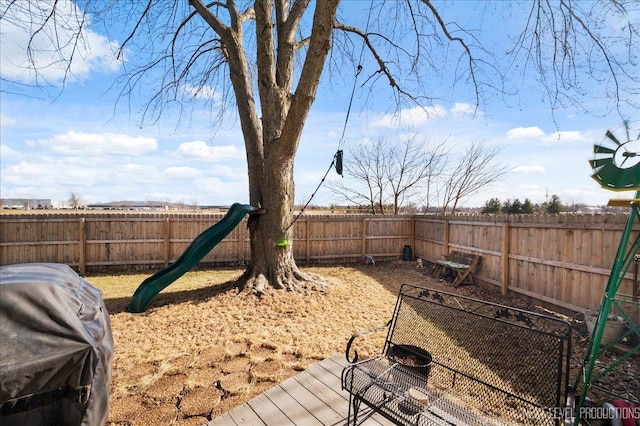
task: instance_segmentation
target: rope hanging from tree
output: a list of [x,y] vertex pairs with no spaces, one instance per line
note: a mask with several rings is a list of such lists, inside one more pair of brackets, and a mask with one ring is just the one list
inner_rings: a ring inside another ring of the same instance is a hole
[[[313,192],[298,214],[285,230],[286,233],[301,216],[325,181],[329,173],[334,166],[337,174],[343,177],[343,150],[341,148],[344,143],[344,139],[346,132],[347,125],[355,92],[356,84],[358,76],[362,70],[362,66],[358,65],[355,76],[349,103],[341,137],[338,144],[338,149],[333,158],[327,170],[318,185]],[[277,244],[281,246],[289,245],[289,242],[283,240]]]
[[[362,63],[365,44],[364,40],[363,40],[360,54],[359,63],[356,70],[344,123],[341,135],[338,144],[338,149],[334,156],[330,165],[316,188],[307,201],[302,207],[298,214],[285,230],[285,234],[301,216],[323,184],[332,168],[335,166],[336,173],[343,177],[343,150],[341,149],[344,144],[347,126],[357,85],[358,77],[362,70]],[[371,10],[370,8],[367,20],[365,34],[368,32],[371,15]],[[286,246],[291,244],[287,241],[283,240],[278,243],[279,246]]]

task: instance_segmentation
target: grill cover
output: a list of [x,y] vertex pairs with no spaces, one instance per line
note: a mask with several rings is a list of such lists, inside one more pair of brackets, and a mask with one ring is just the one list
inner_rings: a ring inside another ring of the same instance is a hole
[[35,263],[0,266],[0,425],[105,425],[108,416],[109,386],[114,345],[107,311],[103,299],[102,292],[77,275],[70,267],[61,264]]

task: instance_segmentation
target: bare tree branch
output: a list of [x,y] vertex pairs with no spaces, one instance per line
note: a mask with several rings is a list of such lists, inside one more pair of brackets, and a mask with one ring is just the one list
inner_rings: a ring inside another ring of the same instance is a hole
[[[217,34],[223,37],[228,33],[228,29],[218,17],[209,10],[210,5],[205,5],[199,0],[189,0],[189,3],[194,9]],[[227,6],[218,2],[214,2],[213,5],[218,5],[227,8],[231,17],[238,17],[237,11],[232,6],[234,2],[229,2]],[[238,26],[240,20],[236,19],[232,21],[232,25]]]
[[[143,10],[143,11],[129,35],[123,42],[120,47],[118,51],[117,58],[122,60],[122,55],[125,47],[129,42],[136,34],[140,26],[144,20],[151,8],[152,0],[148,0],[147,6]],[[179,32],[176,32],[176,36],[177,34]]]
[[456,42],[462,46],[467,57],[468,63],[468,67],[475,91],[476,102],[475,107],[476,112],[479,107],[480,97],[479,88],[479,84],[476,78],[475,61],[470,48],[463,38],[458,37],[454,37],[449,31],[447,26],[440,15],[438,11],[429,0],[421,0],[429,9],[437,21],[442,31],[450,41]]
[[[637,89],[632,88],[640,86],[640,75],[631,71],[638,67],[638,21],[632,19],[634,12],[628,12],[621,2],[571,2],[562,0],[557,3],[546,0],[536,0],[532,5],[524,28],[515,41],[513,49],[506,53],[512,58],[509,70],[520,62],[524,63],[523,72],[525,76],[530,62],[535,66],[535,74],[543,85],[545,94],[551,105],[551,113],[567,102],[591,114],[599,114],[595,111],[589,111],[582,101],[583,97],[594,96],[584,88],[584,74],[579,75],[578,70],[588,74],[590,80],[599,82],[606,90],[605,99],[612,99],[615,109],[620,117],[625,119],[624,105],[637,109],[640,105]],[[613,16],[619,16],[626,22],[622,28],[612,28],[606,23]]]
[[[368,49],[375,59],[379,67],[376,74],[380,73],[385,75],[391,87],[399,93],[414,101],[416,104],[420,105],[416,97],[401,88],[394,77],[381,56],[371,42],[370,37],[371,34],[368,34],[358,28],[357,28],[336,22],[334,28],[355,34],[363,39]],[[372,79],[372,76],[368,77]]]
[[455,214],[458,204],[466,197],[473,194],[504,177],[510,171],[507,167],[498,161],[498,157],[499,151],[498,147],[489,147],[484,143],[479,143],[473,142],[470,148],[465,148],[464,153],[460,157],[454,168],[447,173],[445,181],[442,188],[442,214],[445,214],[451,206],[450,213]]

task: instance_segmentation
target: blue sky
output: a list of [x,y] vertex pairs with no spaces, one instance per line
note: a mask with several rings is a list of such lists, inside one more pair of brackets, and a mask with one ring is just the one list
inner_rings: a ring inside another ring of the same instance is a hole
[[[113,32],[110,40],[98,25],[89,27],[86,36],[90,51],[72,64],[73,76],[69,76],[61,91],[61,71],[52,66],[41,72],[54,86],[47,90],[30,87],[34,78],[19,65],[24,62],[25,31],[2,21],[0,47],[0,69],[2,89],[0,93],[0,191],[2,198],[51,198],[56,203],[68,199],[71,192],[79,193],[87,203],[127,200],[181,202],[200,205],[223,205],[248,201],[248,184],[243,141],[237,121],[230,115],[213,134],[208,116],[211,106],[198,97],[193,100],[193,114],[179,121],[177,112],[168,107],[159,122],[141,127],[138,111],[143,103],[123,102],[114,107],[118,91],[110,88],[123,68],[113,57],[114,48],[122,43],[124,35]],[[481,206],[488,198],[531,200],[535,203],[544,203],[547,194],[556,194],[566,203],[606,204],[609,198],[629,197],[630,193],[615,193],[602,189],[591,177],[592,144],[602,142],[607,129],[617,130],[622,138],[621,117],[614,112],[607,113],[611,103],[603,102],[599,87],[585,79],[584,88],[595,95],[582,101],[598,118],[572,107],[552,112],[539,84],[528,76],[514,83],[519,89],[518,93],[505,99],[491,99],[475,110],[473,97],[461,90],[447,99],[435,100],[426,111],[404,104],[399,120],[391,91],[356,89],[345,142],[357,143],[382,136],[391,140],[413,133],[434,143],[447,139],[453,156],[462,152],[474,141],[500,148],[499,160],[512,170],[506,177],[464,201],[464,206]],[[338,78],[325,74],[306,126],[296,160],[296,201],[301,202],[310,196],[326,170],[338,146],[349,101],[353,71],[348,69]],[[482,42],[488,49],[503,50],[506,40],[503,35],[518,25],[516,20],[495,20],[491,14],[479,16],[473,2],[453,2],[443,9],[446,18],[474,28],[484,28]],[[365,2],[350,1],[342,5],[344,15],[366,20]],[[327,188],[321,188],[313,204],[341,203]],[[640,112],[630,108],[621,112],[637,124]],[[136,50],[128,50],[127,60],[135,60]],[[612,31],[619,29],[621,22],[611,22]],[[342,179],[331,172],[329,180]]]

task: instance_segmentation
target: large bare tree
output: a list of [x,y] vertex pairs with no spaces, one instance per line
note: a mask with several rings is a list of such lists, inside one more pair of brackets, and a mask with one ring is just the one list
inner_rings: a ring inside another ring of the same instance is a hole
[[[265,210],[251,228],[251,263],[243,277],[247,287],[261,293],[270,286],[295,290],[314,277],[305,276],[297,269],[291,245],[278,245],[278,241],[291,241],[294,198],[293,166],[301,135],[325,67],[340,73],[346,63],[363,67],[364,85],[375,91],[386,86],[398,110],[405,104],[427,106],[435,99],[455,100],[462,93],[470,92],[477,106],[495,94],[509,95],[508,72],[528,77],[534,72],[545,87],[552,107],[570,104],[581,106],[585,95],[582,85],[583,74],[602,82],[603,95],[619,113],[638,108],[636,63],[638,19],[628,8],[638,7],[634,1],[579,2],[570,0],[492,3],[488,7],[499,9],[508,18],[516,9],[529,8],[508,57],[512,61],[506,65],[478,42],[477,33],[445,17],[446,5],[427,0],[381,1],[371,2],[366,26],[362,17],[353,14],[339,17],[339,0],[267,0],[243,1],[160,0],[108,2],[87,0],[77,3],[56,1],[18,0],[1,3],[0,20],[22,21],[24,29],[32,35],[29,45],[29,72],[58,65],[69,75],[75,74],[74,60],[87,50],[88,40],[83,37],[85,26],[102,25],[113,39],[121,40],[120,53],[126,67],[121,86],[124,100],[146,96],[149,101],[142,114],[144,120],[158,120],[169,107],[184,111],[191,97],[200,97],[213,87],[228,105],[234,105],[244,138],[248,165],[250,203]],[[54,54],[49,64],[37,61],[37,48]],[[610,21],[617,19],[625,23],[617,32],[608,31]],[[212,115],[218,118],[233,111],[217,108]],[[62,16],[60,10],[71,3],[73,12]]]

